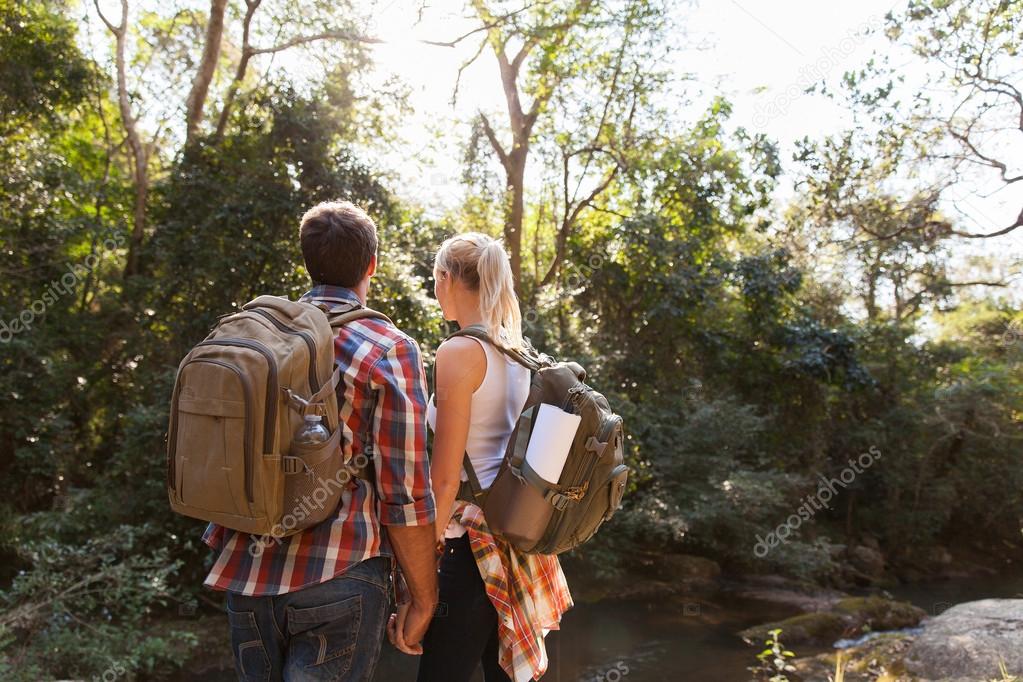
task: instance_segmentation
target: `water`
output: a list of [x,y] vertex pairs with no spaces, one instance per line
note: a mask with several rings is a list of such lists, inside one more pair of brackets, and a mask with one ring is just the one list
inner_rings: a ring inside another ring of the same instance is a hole
[[[564,615],[562,630],[550,633],[546,641],[551,664],[542,682],[690,682],[747,682],[750,678],[747,668],[754,664],[758,648],[745,645],[735,633],[747,627],[796,615],[796,609],[758,600],[718,595],[706,601],[671,598],[626,602],[604,602],[577,605]],[[909,601],[934,615],[954,604],[986,598],[1023,598],[1023,574],[936,581],[903,586],[889,590],[893,597]],[[416,658],[400,654],[386,643],[374,682],[411,682],[416,676]],[[229,682],[235,678],[229,671],[211,671],[202,675],[188,675],[189,682]],[[802,645],[792,647],[799,656],[815,655],[827,648]]]
[[938,581],[928,581],[898,586],[887,591],[897,599],[908,601],[923,609],[933,616],[941,613],[955,604],[989,598],[1023,599],[1023,572],[1017,571],[1013,573],[994,576],[985,576]]
[[[663,602],[606,602],[578,605],[564,615],[561,632],[552,632],[547,638],[550,666],[542,682],[673,682],[681,679],[690,682],[747,682],[750,678],[747,668],[754,664],[759,648],[746,645],[735,633],[747,627],[792,616],[800,611],[768,602],[734,597],[714,597],[710,602],[669,599]],[[1023,574],[990,577],[932,581],[889,589],[892,597],[912,602],[934,616],[954,604],[986,598],[1023,598]],[[395,682],[415,679],[415,660],[386,647],[375,682]],[[800,656],[816,655],[829,648],[804,645],[790,647]],[[483,682],[479,674],[474,682]]]
[[[548,634],[547,647],[550,663],[543,682],[615,682],[619,680],[665,682],[681,679],[694,682],[705,680],[749,680],[747,668],[754,663],[758,649],[746,645],[734,633],[746,627],[795,614],[793,609],[748,599],[716,600],[712,603],[671,599],[663,602],[611,602],[578,605],[564,615],[561,630]],[[390,650],[385,652],[376,678],[377,682],[415,679],[415,659]]]

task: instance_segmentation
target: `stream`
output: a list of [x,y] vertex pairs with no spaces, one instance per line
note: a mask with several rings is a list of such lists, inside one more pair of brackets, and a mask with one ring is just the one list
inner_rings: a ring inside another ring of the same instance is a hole
[[[547,647],[550,663],[542,682],[746,682],[751,679],[747,668],[754,664],[759,648],[747,646],[734,633],[745,628],[798,614],[794,607],[721,593],[707,600],[687,600],[678,597],[578,604],[563,616],[562,629],[548,634]],[[1023,598],[1023,573],[1018,570],[1014,574],[916,583],[887,590],[892,597],[913,603],[934,616],[955,604],[987,598]],[[416,658],[400,654],[386,642],[374,682],[412,682],[416,676]],[[231,670],[210,671],[177,679],[193,682],[229,682],[235,679]],[[805,646],[790,647],[800,656],[814,655],[828,648]],[[879,592],[875,590],[850,591],[858,596]],[[484,682],[479,672],[473,682]]]
[[[674,599],[658,603],[650,601],[581,603],[564,615],[562,630],[548,634],[547,647],[550,663],[543,682],[662,682],[749,681],[748,667],[754,663],[758,649],[744,644],[734,633],[744,628],[793,615],[798,612],[787,606],[745,598],[715,597],[712,602],[687,602]],[[907,585],[887,590],[896,599],[907,600],[934,615],[958,603],[986,598],[1023,598],[1023,574],[929,582]],[[374,682],[392,682],[415,679],[416,661],[386,647]],[[826,647],[793,647],[799,657],[823,652]],[[475,681],[482,682],[482,674]]]

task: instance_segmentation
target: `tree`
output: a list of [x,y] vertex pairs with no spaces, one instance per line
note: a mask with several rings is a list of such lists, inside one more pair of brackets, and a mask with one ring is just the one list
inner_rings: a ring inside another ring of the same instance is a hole
[[[893,42],[906,45],[927,64],[927,78],[911,101],[903,121],[902,132],[921,141],[920,160],[934,163],[947,174],[946,181],[950,186],[964,176],[998,184],[990,189],[991,194],[1004,187],[1023,186],[1023,169],[1010,151],[1023,143],[1023,69],[1019,67],[1020,46],[1023,41],[1023,0],[912,0],[903,13],[888,13],[886,33]],[[989,238],[1004,235],[1023,227],[1023,209],[1015,218],[981,231],[972,231],[953,226],[952,233],[963,238]]]
[[1,0],[0,5],[0,105],[1,132],[6,133],[24,123],[53,119],[68,107],[79,104],[98,83],[98,75],[75,42],[75,26],[48,2],[24,3],[13,0]]
[[486,112],[479,112],[480,127],[505,176],[504,235],[517,288],[522,291],[524,222],[527,210],[527,164],[535,145],[546,145],[548,154],[557,156],[559,203],[546,213],[552,220],[538,229],[554,228],[546,236],[556,244],[549,265],[534,284],[537,289],[552,282],[565,255],[568,239],[582,214],[608,189],[643,143],[639,118],[651,95],[664,81],[663,75],[650,67],[663,47],[667,11],[657,3],[633,1],[613,2],[586,0],[532,4],[512,9],[498,8],[482,0],[472,0],[472,8],[481,23],[476,29],[447,44],[452,45],[481,33],[485,36],[464,71],[488,46],[496,58],[507,111],[508,141]]
[[[137,32],[151,29],[156,36],[154,53],[176,41],[176,32],[190,28],[188,21],[177,21],[180,15],[199,16],[180,8],[168,22],[153,21],[153,13],[137,10],[149,23],[144,26],[140,17],[133,18],[129,0],[120,0],[120,11],[116,20],[104,12],[99,0],[94,0],[95,10],[113,38],[116,99],[132,168],[135,202],[124,272],[125,278],[139,274],[139,255],[147,235],[147,215],[153,157],[162,151],[163,140],[172,126],[170,117],[178,111],[172,97],[184,81],[191,82],[183,99],[185,147],[195,145],[201,134],[210,88],[221,65],[226,32],[228,0],[211,0],[208,13],[202,20],[202,49],[197,59],[191,46],[161,55],[151,54],[143,58],[129,53],[129,43]],[[233,77],[224,96],[214,140],[222,138],[233,105],[247,73],[250,60],[259,55],[273,55],[286,50],[326,41],[343,41],[355,44],[380,42],[357,31],[350,5],[317,2],[302,6],[301,12],[289,5],[268,16],[262,30],[256,31],[262,0],[246,0],[241,29],[242,43]],[[146,74],[155,57],[177,62],[163,74],[170,82],[160,84],[160,90],[151,93],[153,101],[147,101],[139,91],[150,88]],[[265,47],[254,46],[251,41],[255,35],[274,42]],[[143,116],[156,121],[155,130],[147,131]],[[311,33],[301,32],[308,25],[316,28]],[[194,72],[188,80],[186,73],[194,65]]]

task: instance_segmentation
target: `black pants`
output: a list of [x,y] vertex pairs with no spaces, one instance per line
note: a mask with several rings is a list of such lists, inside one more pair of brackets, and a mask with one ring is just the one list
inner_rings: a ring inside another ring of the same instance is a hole
[[423,641],[424,652],[420,660],[417,682],[468,682],[481,663],[486,682],[511,682],[498,663],[498,639],[497,612],[488,597],[466,534],[459,538],[447,539],[445,549],[439,568],[439,604]]

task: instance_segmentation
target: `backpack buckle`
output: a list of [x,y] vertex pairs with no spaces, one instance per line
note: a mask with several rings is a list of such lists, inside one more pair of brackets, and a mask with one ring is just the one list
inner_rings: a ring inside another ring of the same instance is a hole
[[553,507],[558,511],[562,511],[566,508],[569,501],[568,497],[561,493],[553,493],[548,500]]

